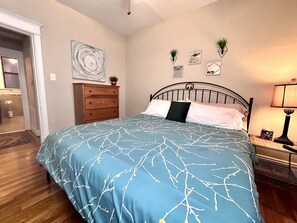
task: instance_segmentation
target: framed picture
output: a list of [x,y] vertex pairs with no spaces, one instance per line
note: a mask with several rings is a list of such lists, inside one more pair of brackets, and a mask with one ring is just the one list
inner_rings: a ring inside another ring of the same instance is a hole
[[74,79],[78,79],[91,80],[96,81],[105,82],[105,51],[96,48],[79,42],[74,40],[71,41],[72,63],[72,74]]
[[183,76],[183,65],[179,65],[177,66],[173,66],[173,76],[171,77],[176,78],[182,78]]
[[208,62],[206,66],[206,75],[209,76],[218,76],[222,73],[221,72],[222,61],[214,61],[212,62]]
[[190,52],[189,57],[189,65],[192,65],[201,64],[202,58],[202,50],[196,50],[198,51],[194,51]]

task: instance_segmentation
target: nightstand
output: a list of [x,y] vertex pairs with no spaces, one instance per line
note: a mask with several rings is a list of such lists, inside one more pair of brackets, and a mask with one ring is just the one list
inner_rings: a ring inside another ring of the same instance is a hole
[[256,151],[261,148],[267,150],[277,151],[278,152],[288,154],[288,165],[287,167],[278,163],[262,159],[258,161],[260,162],[255,167],[255,173],[259,172],[263,174],[268,175],[274,178],[281,179],[285,181],[289,181],[292,182],[297,183],[297,179],[292,170],[291,161],[292,155],[297,155],[297,153],[283,148],[283,144],[273,142],[273,141],[266,140],[262,139],[258,136],[252,135],[250,135],[250,140]]
[[270,150],[273,150],[279,152],[286,153],[289,155],[289,159],[288,161],[289,165],[289,169],[291,169],[291,156],[293,155],[297,155],[297,153],[283,148],[283,144],[273,142],[273,141],[266,140],[262,139],[258,136],[252,135],[250,135],[250,139],[253,146],[255,147],[257,153],[257,149],[258,147]]

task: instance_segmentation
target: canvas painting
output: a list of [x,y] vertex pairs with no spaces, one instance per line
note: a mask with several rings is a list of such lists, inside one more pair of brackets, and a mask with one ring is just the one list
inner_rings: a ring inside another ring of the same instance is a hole
[[80,79],[96,81],[105,82],[105,51],[96,48],[79,42],[77,41],[72,40],[71,42],[72,58],[72,74],[74,79]]

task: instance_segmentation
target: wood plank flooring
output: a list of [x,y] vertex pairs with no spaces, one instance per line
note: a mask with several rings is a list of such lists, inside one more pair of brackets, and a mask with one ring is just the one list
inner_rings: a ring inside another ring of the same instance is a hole
[[[21,146],[0,150],[0,223],[15,223],[22,222],[26,223],[37,222],[62,222],[80,223],[84,221],[76,211],[61,188],[53,182],[47,185],[45,171],[35,160],[36,154],[39,147],[39,143],[30,143]],[[297,192],[296,188],[286,189],[267,184],[260,181],[256,181],[260,197],[260,208],[262,215],[267,223],[297,223]]]
[[15,223],[22,222],[26,223],[37,222],[64,222],[81,223],[83,221],[79,214],[77,213],[64,192],[58,185],[53,182],[49,185],[46,180],[46,173],[43,167],[38,164],[35,158],[40,144],[36,142],[6,149],[0,150],[0,223]]
[[273,186],[262,181],[256,180],[257,187],[260,197],[260,210],[263,217],[266,223],[297,223],[297,186],[290,186],[286,188],[283,187]]

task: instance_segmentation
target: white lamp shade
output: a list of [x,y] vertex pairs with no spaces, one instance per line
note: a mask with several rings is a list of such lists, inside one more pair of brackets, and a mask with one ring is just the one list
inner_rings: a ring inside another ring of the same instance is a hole
[[275,85],[274,93],[271,105],[271,107],[290,108],[297,108],[297,84],[284,84],[280,85]]

